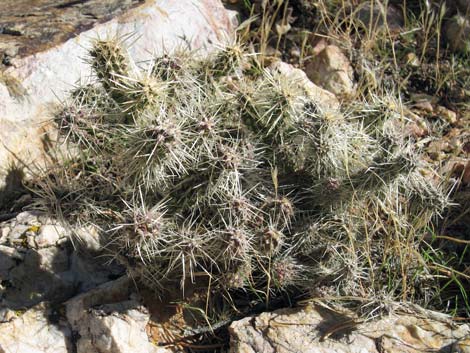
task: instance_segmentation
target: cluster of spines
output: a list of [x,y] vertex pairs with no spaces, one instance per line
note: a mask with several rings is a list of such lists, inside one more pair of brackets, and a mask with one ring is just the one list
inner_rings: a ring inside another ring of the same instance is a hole
[[[347,118],[338,111],[324,111],[298,88],[297,84],[275,70],[266,69],[253,80],[242,76],[245,57],[238,47],[224,50],[208,61],[193,60],[186,54],[179,57],[165,56],[156,59],[148,74],[131,73],[129,59],[114,41],[98,41],[90,53],[92,66],[103,89],[93,93],[112,105],[112,111],[120,111],[126,119],[116,120],[106,109],[96,108],[99,119],[71,128],[72,119],[65,120],[64,131],[92,132],[90,139],[104,138],[98,145],[107,146],[109,176],[99,183],[109,182],[124,200],[127,216],[108,232],[114,239],[114,249],[123,257],[129,259],[128,266],[138,268],[139,276],[145,284],[161,290],[166,282],[177,282],[183,286],[189,281],[196,281],[198,276],[211,277],[211,285],[228,290],[244,287],[259,290],[271,286],[277,290],[297,286],[308,288],[309,278],[347,281],[374,269],[363,270],[364,259],[352,257],[349,246],[359,239],[380,236],[388,232],[388,222],[398,222],[396,229],[411,229],[412,208],[406,209],[411,215],[401,213],[402,198],[416,200],[422,204],[434,203],[430,215],[445,206],[445,198],[437,186],[433,186],[422,176],[411,152],[396,139],[395,146],[385,146],[379,136],[393,136],[382,126],[372,132],[364,120]],[[358,267],[357,271],[347,271],[353,261]],[[85,108],[96,103],[81,99]],[[374,225],[369,212],[380,218]],[[92,143],[88,155],[94,155]],[[136,189],[140,196],[135,203]]]

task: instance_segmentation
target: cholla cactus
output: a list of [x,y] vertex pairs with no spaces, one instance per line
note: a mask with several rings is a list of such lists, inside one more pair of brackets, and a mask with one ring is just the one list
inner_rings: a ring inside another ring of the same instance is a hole
[[124,78],[125,79],[129,74],[129,58],[125,55],[121,46],[118,40],[97,40],[94,44],[93,49],[89,51],[90,59],[90,64],[102,84],[107,91],[111,91],[117,88]]
[[[247,75],[250,60],[237,45],[204,60],[192,58],[188,53],[157,58],[146,74],[133,69],[119,42],[100,40],[89,53],[98,82],[79,91],[59,119],[63,135],[73,147],[79,145],[80,153],[71,155],[61,171],[39,186],[38,193],[46,204],[72,221],[97,224],[109,241],[108,250],[117,258],[144,284],[161,293],[172,283],[184,289],[190,283],[208,285],[213,293],[228,293],[230,297],[243,290],[253,294],[253,298],[270,297],[288,290],[308,291],[314,286],[328,286],[341,295],[366,296],[361,288],[371,286],[369,293],[388,291],[406,297],[406,280],[427,282],[429,275],[420,276],[418,263],[424,263],[416,249],[432,217],[444,208],[447,200],[440,187],[423,176],[426,166],[417,162],[417,152],[410,142],[393,136],[385,120],[392,116],[400,123],[399,114],[390,114],[382,119],[370,119],[371,111],[366,105],[362,111],[356,107],[353,115],[325,109],[305,94],[291,78],[268,68],[255,75]],[[393,272],[397,286],[383,278]],[[409,273],[399,277],[405,267]]]

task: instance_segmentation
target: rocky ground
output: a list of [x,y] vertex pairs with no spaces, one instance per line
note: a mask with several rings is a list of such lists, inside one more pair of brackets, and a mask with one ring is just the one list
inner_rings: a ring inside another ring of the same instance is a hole
[[[177,352],[193,349],[209,351],[222,345],[195,344],[182,339],[184,321],[170,303],[155,306],[155,298],[150,302],[145,292],[138,289],[132,279],[124,275],[121,267],[100,257],[99,242],[85,229],[83,244],[72,246],[66,230],[45,215],[23,212],[0,226],[0,265],[2,300],[0,311],[0,346],[4,352],[98,353]],[[283,309],[248,317],[230,324],[230,353],[265,352],[419,352],[435,350],[442,352],[468,352],[470,329],[469,325],[459,325],[446,315],[404,305],[397,313],[378,319],[364,320],[348,310],[313,302],[304,304],[294,309]],[[188,339],[195,334],[186,329]]]
[[[75,236],[57,220],[46,214],[24,210],[31,200],[27,191],[20,188],[22,173],[11,168],[16,155],[27,156],[30,162],[47,151],[48,135],[36,136],[46,128],[37,123],[48,119],[46,111],[55,95],[66,96],[66,84],[58,91],[43,97],[39,88],[44,81],[51,85],[65,80],[70,84],[83,77],[81,71],[67,77],[66,70],[50,70],[52,59],[66,66],[70,53],[87,41],[82,32],[96,27],[101,34],[125,23],[124,30],[134,28],[139,37],[148,26],[158,28],[159,17],[180,16],[178,26],[167,23],[159,36],[169,35],[173,38],[186,34],[179,31],[189,19],[198,24],[193,29],[193,45],[202,47],[223,38],[222,31],[233,33],[232,15],[225,12],[218,1],[203,1],[196,12],[187,11],[184,18],[168,1],[159,6],[152,1],[133,9],[143,1],[108,2],[106,6],[94,1],[45,1],[29,2],[5,2],[0,19],[0,99],[5,98],[0,105],[0,167],[4,168],[0,200],[0,352],[103,353],[223,351],[243,352],[470,352],[470,327],[445,314],[402,303],[384,317],[362,317],[353,311],[317,300],[299,302],[297,307],[255,314],[233,322],[225,321],[218,326],[192,327],[183,303],[176,298],[155,298],[144,288],[140,288],[118,263],[104,253],[102,241],[94,228],[73,229]],[[456,181],[453,194],[461,205],[446,215],[442,226],[448,238],[434,239],[436,248],[461,256],[457,273],[463,273],[459,283],[468,290],[466,250],[469,229],[470,139],[467,86],[459,81],[450,88],[435,95],[429,90],[418,88],[417,78],[409,84],[404,114],[409,118],[408,133],[421,143],[429,161]],[[308,36],[309,55],[305,55],[301,33],[308,27],[313,31],[314,21],[301,10],[314,12],[313,1],[293,1],[288,22],[277,17],[277,37],[266,42],[267,61],[277,62],[279,57],[293,65],[279,62],[273,65],[302,81],[309,94],[325,104],[337,106],[357,95],[361,89],[356,58],[336,40]],[[468,18],[463,15],[468,5],[464,0],[449,4],[451,15],[442,34],[449,42],[449,50],[459,53],[466,50],[470,42]],[[405,54],[407,73],[423,69],[418,55]],[[398,32],[404,23],[399,14],[386,19]],[[151,37],[134,49],[141,53],[154,49],[146,46]],[[247,10],[239,2],[231,1],[231,5],[244,16]],[[58,23],[49,30],[41,25],[52,18]],[[14,87],[25,88],[25,99],[19,99]],[[196,19],[190,15],[197,12],[202,15]],[[453,29],[458,21],[460,30]]]

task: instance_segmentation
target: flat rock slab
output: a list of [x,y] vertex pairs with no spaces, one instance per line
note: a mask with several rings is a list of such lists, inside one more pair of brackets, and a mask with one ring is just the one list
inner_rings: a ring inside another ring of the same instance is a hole
[[143,3],[143,0],[16,0],[2,0],[0,17],[0,55],[3,66],[9,66],[13,58],[25,57],[51,48],[100,23],[107,21],[131,8]]
[[232,36],[234,29],[233,16],[224,8],[219,0],[105,0],[22,0],[18,1],[2,0],[0,15],[0,189],[2,185],[2,167],[4,176],[10,163],[29,165],[34,161],[38,161],[48,147],[50,138],[46,133],[50,130],[44,122],[49,120],[54,106],[64,99],[77,82],[84,82],[92,73],[85,59],[94,39],[131,35],[128,51],[131,57],[138,62],[146,61],[156,55],[170,52],[178,47],[197,49],[202,53],[213,50],[216,46],[223,45]]
[[43,303],[30,309],[23,314],[19,313],[17,317],[12,318],[9,322],[0,324],[0,352],[9,353],[66,353],[73,352],[73,348],[71,336],[71,331],[67,323],[60,319],[54,311]]
[[256,317],[248,317],[232,323],[229,329],[231,337],[230,348],[230,353],[290,353],[294,352],[311,353],[392,353],[399,352],[408,353],[431,352],[470,352],[470,325],[457,325],[444,315],[435,313],[436,317],[413,315],[392,315],[375,321],[363,322],[349,318],[347,315],[330,310],[320,306],[308,306],[304,308],[286,309],[263,313]]

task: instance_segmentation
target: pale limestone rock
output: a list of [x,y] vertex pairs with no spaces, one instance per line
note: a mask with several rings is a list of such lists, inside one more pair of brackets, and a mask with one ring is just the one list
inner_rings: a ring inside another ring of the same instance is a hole
[[77,293],[91,289],[109,280],[110,276],[122,274],[124,270],[118,265],[105,265],[106,259],[74,251],[69,243],[62,246],[55,246],[39,249],[23,249],[23,261],[12,261],[12,256],[5,256],[5,267],[2,280],[7,280],[9,284],[3,291],[0,308],[4,306],[15,308],[29,307],[45,300],[57,303],[68,299]]
[[426,351],[444,351],[450,347],[464,346],[470,337],[470,327],[466,325],[455,325],[440,315],[436,315],[432,318],[422,318],[417,315],[393,315],[377,321],[365,322],[351,319],[347,316],[318,306],[308,306],[304,308],[290,309],[283,309],[268,313],[263,313],[256,317],[248,317],[233,323],[229,329],[231,336],[230,353],[289,353],[293,352],[312,353],[392,353],[396,352],[415,353]]
[[68,353],[73,351],[70,339],[71,333],[67,324],[60,319],[52,324],[51,321],[52,310],[48,308],[44,303],[32,308],[8,322],[0,324],[0,352],[5,353]]
[[80,337],[77,343],[77,353],[100,353],[104,352],[123,353],[159,353],[170,352],[166,349],[157,347],[150,342],[146,332],[146,326],[149,320],[149,315],[147,310],[134,301],[128,301],[89,310],[86,315],[86,318],[79,323],[78,330]]
[[26,211],[19,213],[15,218],[13,224],[27,224],[29,225],[38,224],[38,213],[35,212]]
[[66,303],[66,312],[67,318],[73,330],[79,334],[80,338],[77,343],[77,353],[99,353],[103,352],[124,353],[165,353],[166,349],[158,348],[150,343],[145,329],[149,319],[149,313],[136,300],[132,299],[132,281],[127,277],[122,277],[117,280],[107,283],[73,298]]
[[270,66],[270,70],[274,70],[287,77],[298,84],[302,89],[307,97],[319,105],[320,108],[325,111],[339,111],[339,102],[335,95],[328,91],[318,86],[311,81],[309,79],[304,71],[295,68],[291,65],[280,61],[277,61]]
[[65,228],[59,225],[55,224],[47,224],[39,227],[39,231],[37,235],[34,240],[37,247],[39,248],[43,248],[52,246],[59,242],[62,238],[66,237],[67,233]]
[[30,230],[31,226],[26,224],[20,224],[13,226],[8,234],[8,239],[12,244],[16,243],[19,244],[23,243],[23,236]]
[[307,63],[305,68],[308,78],[318,85],[340,97],[344,96],[348,97],[354,95],[355,91],[355,87],[353,79],[353,70],[348,59],[337,46],[332,45],[328,45],[316,55]]
[[55,220],[42,213],[24,212],[6,222],[0,224],[0,228],[8,230],[2,238],[0,248],[0,280],[7,284],[1,289],[0,302],[0,308],[28,308],[42,301],[49,301],[57,303],[68,299],[77,293],[89,290],[103,283],[108,282],[110,278],[121,275],[125,270],[117,264],[106,264],[109,260],[102,257],[99,251],[89,252],[87,248],[74,248],[71,243],[66,230]]
[[20,260],[20,261],[24,260],[24,254],[16,249],[12,247],[1,245],[0,246],[0,252],[2,252],[6,255],[10,257],[15,260]]
[[12,244],[22,244],[25,238],[29,248],[44,248],[54,246],[67,236],[67,230],[55,221],[44,215],[39,213],[26,211],[19,214],[9,222],[4,223],[0,228],[6,233],[0,237],[1,241],[0,242],[8,242]]
[[4,226],[0,228],[0,244],[3,244],[7,239],[10,232],[10,227],[6,226]]
[[0,246],[0,252],[2,252],[12,258],[16,260],[23,260],[25,256],[16,249],[12,247],[1,245]]
[[[52,106],[63,100],[76,83],[85,80],[90,74],[90,67],[84,60],[93,40],[110,36],[134,34],[135,42],[129,49],[129,53],[138,63],[150,59],[153,55],[171,51],[178,47],[198,49],[203,53],[226,43],[233,33],[233,14],[229,14],[223,7],[220,0],[203,0],[199,1],[187,0],[145,0],[143,5],[126,9],[122,12],[117,11],[114,18],[102,17],[101,22],[87,23],[70,33],[62,36],[61,31],[56,31],[52,47],[45,39],[44,45],[32,52],[26,44],[18,49],[18,43],[13,45],[16,52],[28,54],[14,56],[8,60],[8,66],[0,69],[0,173],[0,184],[8,171],[9,166],[19,159],[28,166],[42,165],[41,158],[50,146],[50,126],[47,122],[51,116]],[[34,19],[55,11],[59,8],[53,4],[34,14]],[[52,26],[47,17],[42,26]],[[73,3],[63,8],[79,6]],[[18,30],[27,33],[28,27]],[[76,35],[82,28],[86,29],[93,27]],[[36,27],[41,28],[35,19]],[[62,20],[67,25],[67,18]],[[93,12],[93,8],[86,10]]]
[[127,300],[130,294],[131,280],[126,276],[125,276],[113,281],[105,283],[93,289],[79,295],[69,300],[66,304],[66,312],[67,318],[72,327],[78,327],[85,317],[86,317],[88,309],[100,305],[119,302]]
[[294,309],[284,309],[269,313],[263,313],[257,317],[248,317],[233,323],[229,329],[231,336],[230,353],[253,353],[257,352],[270,353],[286,353],[290,352],[319,353],[349,352],[354,353],[374,352],[375,346],[374,341],[366,337],[358,336],[346,341],[326,340],[320,342],[325,331],[321,331],[322,323],[336,322],[332,325],[340,323],[340,318],[326,311]]
[[25,211],[18,214],[13,218],[8,221],[0,222],[0,235],[1,240],[0,243],[19,244],[23,244],[25,235],[36,235],[36,231],[40,230],[41,223],[38,217],[38,213],[34,212]]

